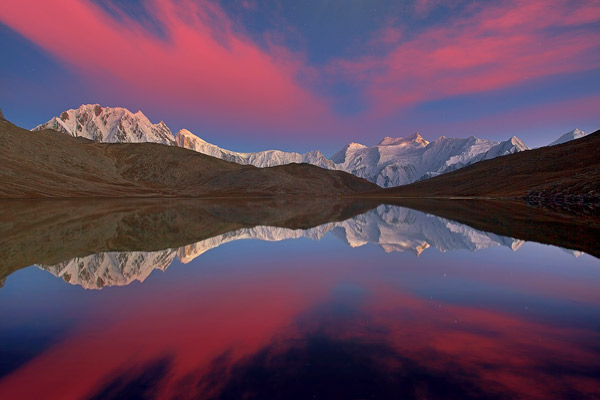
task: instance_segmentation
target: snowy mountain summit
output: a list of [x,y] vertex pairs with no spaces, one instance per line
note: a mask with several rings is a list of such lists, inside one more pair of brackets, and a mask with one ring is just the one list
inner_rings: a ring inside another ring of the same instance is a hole
[[573,140],[581,138],[587,135],[584,131],[577,129],[575,129],[571,131],[566,133],[553,142],[547,146],[551,146],[567,142]]
[[336,163],[336,168],[349,172],[378,184],[383,187],[389,187],[407,184],[461,168],[476,162],[529,149],[521,140],[515,137],[501,143],[472,137],[464,139],[447,138],[443,136],[432,142],[425,140],[418,132],[406,138],[394,138],[386,137],[375,146],[369,147],[357,144],[348,145],[330,158]]
[[134,114],[123,108],[102,107],[94,103],[66,111],[42,125],[37,126],[34,131],[49,128],[67,133],[73,136],[83,137],[100,142],[152,142],[175,145],[228,161],[260,167],[269,167],[294,163],[307,163],[328,169],[342,170],[366,179],[383,187],[403,185],[455,170],[480,161],[529,149],[520,139],[513,137],[503,143],[472,137],[461,139],[441,137],[432,142],[427,141],[417,132],[407,137],[385,137],[377,145],[370,147],[357,143],[350,143],[328,159],[318,150],[303,154],[273,150],[250,153],[244,153],[227,150],[207,142],[186,129],[180,130],[174,137],[164,122],[153,124],[139,111]]
[[303,154],[292,152],[285,152],[277,150],[270,150],[251,153],[241,153],[223,149],[213,144],[209,143],[198,137],[186,129],[182,129],[175,135],[176,145],[228,161],[246,165],[253,165],[259,167],[269,167],[294,163],[307,163],[328,169],[334,169],[334,164],[329,160],[318,150]]
[[425,146],[430,143],[422,138],[418,132],[415,132],[414,134],[408,137],[404,138],[403,137],[397,138],[386,137],[379,142],[376,146],[392,146],[415,147],[420,147]]
[[52,129],[63,132],[75,137],[83,137],[97,142],[118,143],[124,142],[128,143],[151,142],[172,145],[174,141],[173,134],[163,121],[153,125],[141,111],[133,113],[124,108],[116,107],[102,107],[97,104],[81,105],[78,109],[71,109],[64,112],[58,117],[53,118],[44,124],[36,126],[33,130],[37,131],[45,129]]

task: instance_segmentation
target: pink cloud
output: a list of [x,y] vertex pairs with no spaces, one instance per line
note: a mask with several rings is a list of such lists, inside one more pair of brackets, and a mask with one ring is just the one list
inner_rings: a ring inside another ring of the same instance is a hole
[[454,7],[460,4],[460,1],[456,0],[416,0],[414,4],[414,10],[417,16],[423,17],[428,15],[432,11],[436,8],[441,6],[450,7]]
[[[193,118],[205,127],[268,132],[289,132],[318,137],[323,133],[354,135],[384,127],[384,117],[406,114],[416,105],[429,101],[517,86],[536,79],[562,74],[571,74],[600,67],[600,31],[589,27],[600,22],[600,2],[592,0],[547,2],[542,0],[508,0],[460,7],[446,0],[417,0],[414,10],[417,18],[438,7],[452,8],[450,20],[425,28],[409,29],[392,19],[365,44],[370,51],[356,57],[333,60],[323,69],[310,66],[305,53],[288,50],[285,38],[298,35],[292,26],[280,21],[277,32],[266,32],[260,46],[217,3],[207,0],[149,0],[145,5],[153,20],[158,22],[164,38],[150,32],[141,23],[115,8],[116,18],[88,0],[58,0],[51,2],[23,0],[0,2],[0,21],[38,45],[78,74],[108,94],[106,98],[116,100],[115,106],[126,104],[162,111],[160,118]],[[366,107],[359,114],[340,116],[334,110],[335,94],[327,95],[338,81],[358,88],[358,101]],[[253,0],[243,0],[240,7],[257,5]]]
[[[489,91],[518,85],[534,79],[559,74],[589,70],[600,67],[600,32],[582,28],[583,24],[600,23],[600,4],[596,1],[582,1],[577,8],[567,1],[558,1],[551,4],[541,0],[528,1],[514,0],[492,5],[469,7],[462,17],[443,25],[436,25],[405,40],[400,40],[383,56],[369,56],[351,60],[336,60],[330,65],[329,70],[335,76],[342,74],[346,79],[358,82],[363,86],[373,116],[378,118],[422,102],[455,96]],[[394,33],[387,25],[378,35],[385,41]],[[424,1],[423,8],[436,2]],[[564,28],[558,34],[556,28]]]
[[272,43],[266,51],[239,32],[222,9],[213,2],[184,0],[175,2],[167,0],[153,0],[147,3],[147,9],[163,27],[168,38],[160,38],[149,32],[138,22],[123,14],[117,20],[98,7],[86,0],[61,0],[46,2],[24,0],[17,2],[1,2],[0,7],[0,21],[17,31],[89,79],[109,78],[116,82],[110,89],[124,94],[135,90],[136,96],[209,119],[227,118],[229,125],[240,126],[250,123],[260,126],[275,127],[287,126],[291,123],[305,128],[312,121],[323,122],[329,116],[327,103],[310,92],[299,81],[298,74],[306,69],[302,57]]

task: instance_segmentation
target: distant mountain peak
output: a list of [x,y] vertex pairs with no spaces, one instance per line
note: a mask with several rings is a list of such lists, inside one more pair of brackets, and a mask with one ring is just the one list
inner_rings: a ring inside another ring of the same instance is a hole
[[356,142],[352,142],[347,145],[348,148],[365,148],[368,147],[364,145]]
[[334,169],[334,164],[329,160],[318,150],[303,154],[273,150],[262,151],[250,153],[241,153],[221,148],[216,145],[207,142],[195,135],[187,129],[181,129],[175,137],[175,141],[178,146],[189,149],[214,157],[244,165],[253,165],[259,167],[267,167],[297,163],[306,163],[311,164],[328,169]]
[[177,143],[180,147],[186,147],[188,146],[184,145],[186,139],[195,141],[195,142],[199,143],[210,144],[194,134],[190,131],[186,129],[180,129],[175,136],[175,139]]
[[174,141],[173,134],[163,121],[153,125],[141,111],[133,113],[122,107],[103,107],[98,104],[84,104],[76,109],[70,109],[53,118],[44,124],[36,126],[33,130],[52,129],[66,133],[72,136],[87,138],[98,142],[123,143],[151,142],[171,145]]
[[512,136],[508,141],[512,144],[518,147],[520,151],[527,150],[529,149],[522,140],[515,136]]
[[566,133],[561,136],[556,140],[549,144],[549,146],[551,146],[567,142],[573,140],[581,138],[587,135],[585,132],[576,128],[576,129]]
[[412,143],[416,143],[421,145],[426,146],[429,142],[422,137],[419,132],[415,132],[414,134],[407,137],[402,137],[394,138],[387,136],[380,141],[376,146],[391,146]]

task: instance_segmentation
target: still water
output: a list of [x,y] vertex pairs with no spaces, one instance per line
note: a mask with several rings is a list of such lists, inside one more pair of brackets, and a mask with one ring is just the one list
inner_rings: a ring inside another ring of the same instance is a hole
[[600,260],[583,252],[502,236],[433,215],[392,205],[367,205],[306,211],[305,205],[229,208],[204,206],[191,217],[180,205],[166,211],[134,204],[67,207],[61,203],[49,206],[15,207],[12,220],[2,222],[10,237],[3,242],[5,280],[0,290],[0,399],[442,399],[561,399],[600,398]]

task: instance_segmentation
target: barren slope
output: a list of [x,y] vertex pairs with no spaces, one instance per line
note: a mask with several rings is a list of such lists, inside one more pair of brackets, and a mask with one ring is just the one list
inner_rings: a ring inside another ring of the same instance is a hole
[[377,189],[376,185],[347,173],[339,171],[332,171],[305,164],[294,164],[264,169],[227,162],[186,149],[150,143],[131,143],[115,144],[97,143],[49,130],[31,132],[18,127],[0,118],[0,198],[91,197],[196,197],[219,196],[322,195],[348,194]]

